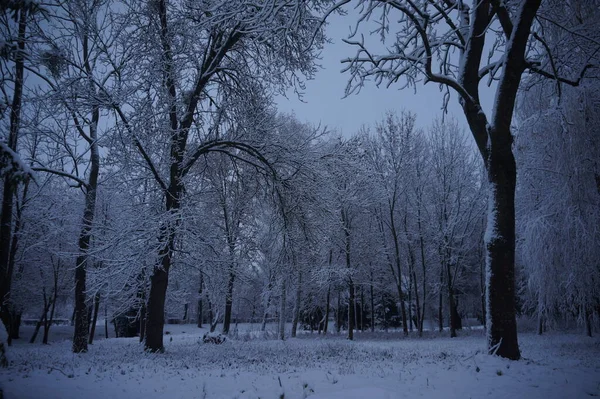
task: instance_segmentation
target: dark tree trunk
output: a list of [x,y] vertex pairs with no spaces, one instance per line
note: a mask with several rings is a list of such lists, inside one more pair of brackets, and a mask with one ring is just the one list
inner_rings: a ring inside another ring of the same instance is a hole
[[[156,267],[151,277],[150,292],[148,298],[146,322],[145,343],[146,350],[152,352],[164,352],[163,340],[164,318],[165,299],[168,282],[168,272],[162,268]],[[164,255],[163,259],[163,263],[167,263],[170,267],[170,255]]]
[[374,296],[373,275],[372,271],[371,273],[370,296],[370,301],[371,315],[370,319],[371,323],[371,332],[375,332],[375,315]]
[[330,314],[330,306],[331,308],[330,300],[330,296],[331,286],[329,285],[328,287],[326,299],[326,305],[324,318],[323,331],[323,335],[326,335],[328,331],[328,327]]
[[457,336],[456,332],[457,326],[457,318],[456,320],[457,313],[454,295],[453,285],[452,283],[451,266],[448,262],[445,266],[447,273],[447,284],[448,294],[449,312],[450,316],[449,317],[450,321],[449,325],[450,329],[450,335],[452,338]]
[[383,326],[385,331],[387,332],[388,330],[388,325],[386,307],[386,303],[384,294],[382,292],[382,297],[381,301],[382,305],[383,321]]
[[112,322],[114,326],[115,332],[115,338],[119,338],[119,331],[117,325],[116,317],[114,317]]
[[268,319],[269,315],[268,311],[271,304],[271,300],[273,285],[273,276],[270,271],[269,274],[269,281],[267,287],[267,299],[265,307],[261,329],[262,332],[266,331],[266,326]]
[[[348,305],[348,333],[347,338],[352,341],[354,337],[355,317],[355,287],[351,275],[348,278],[348,290],[349,294]],[[345,258],[346,264],[346,268],[350,271],[352,267],[351,260],[351,251],[350,236],[351,224],[347,212],[342,209],[341,215],[344,233]]]
[[341,318],[341,294],[338,290],[337,300],[336,317],[336,330],[337,334],[340,334],[342,321]]
[[364,290],[362,284],[360,290],[361,312],[361,316],[360,321],[361,319],[360,328],[361,332],[363,332],[365,327],[365,309],[364,294]]
[[37,323],[36,324],[34,331],[29,341],[30,344],[34,343],[36,339],[40,329],[43,324],[50,306],[50,302],[48,302],[47,303],[45,293],[44,296],[44,306],[43,311]]
[[53,322],[56,306],[58,291],[58,277],[59,276],[55,275],[55,285],[54,287],[53,296],[51,300],[51,304],[50,315],[49,319],[46,319],[44,327],[43,344],[48,344],[49,336],[49,332]]
[[10,340],[17,339],[21,338],[20,337],[20,328],[21,324],[22,312],[18,311],[11,310],[10,313],[10,323],[9,336]]
[[203,287],[204,283],[203,274],[201,270],[200,277],[200,281],[198,293],[197,310],[197,326],[198,328],[202,328],[203,318]]
[[88,343],[93,345],[93,341],[95,336],[96,324],[98,316],[99,307],[100,301],[100,295],[101,294],[97,293],[94,297],[94,304],[93,309],[92,322],[90,328],[89,339]]
[[42,325],[43,324],[46,313],[47,310],[45,308],[45,311],[37,322],[32,335],[29,341],[30,344],[33,344],[37,338],[37,334],[38,335]]
[[[0,318],[6,327],[8,332],[7,345],[10,346],[12,341],[11,330],[10,292],[13,272],[10,262],[10,246],[12,235],[13,200],[16,184],[8,173],[4,181],[2,203],[2,212],[0,216]],[[15,57],[15,75],[13,93],[13,98],[11,106],[9,132],[7,146],[16,152],[21,120],[22,93],[24,81],[24,62],[27,19],[27,7],[22,7],[18,12],[18,33],[17,46],[18,50]]]
[[441,267],[440,272],[439,292],[438,315],[438,326],[439,332],[443,332],[443,278],[444,272],[443,267]]
[[423,335],[422,334],[421,323],[422,325],[421,318],[421,307],[419,295],[418,288],[417,278],[415,269],[413,267],[412,273],[413,277],[412,278],[414,291],[415,303],[415,317],[416,327],[419,332],[419,336]]
[[228,334],[230,329],[231,319],[232,313],[233,295],[233,291],[235,279],[235,274],[233,270],[230,273],[227,288],[225,305],[225,309],[223,326],[222,333],[224,334]]
[[105,339],[107,339],[109,338],[108,327],[107,306],[106,302],[105,301],[104,314],[104,323],[105,335]]
[[407,316],[406,308],[402,286],[402,274],[400,257],[399,246],[399,240],[397,231],[395,226],[394,209],[393,204],[390,208],[390,222],[391,230],[393,238],[394,246],[396,267],[397,273],[397,287],[401,308],[401,313],[403,329],[404,335],[408,335],[408,331]]
[[584,312],[585,310],[585,320],[586,330],[586,334],[588,337],[592,337],[592,311],[590,307],[586,306]]
[[184,306],[184,314],[182,320],[185,322],[187,322],[188,318],[188,312],[189,304],[185,303]]
[[[292,324],[291,337],[294,338],[296,337],[298,322],[299,322],[301,305],[302,285],[302,272],[298,272],[298,277],[295,302],[294,309]],[[312,327],[312,323],[311,324]]]
[[279,321],[279,340],[285,340],[285,332],[286,310],[286,284],[285,279],[282,281],[281,292],[280,304]]
[[412,275],[409,270],[409,287],[407,291],[408,291],[408,307],[407,305],[408,311],[408,319],[409,331],[413,333],[413,324],[412,303],[412,288],[411,290],[412,284]]
[[480,264],[480,291],[481,305],[482,319],[482,323],[485,329],[487,329],[487,321],[486,323],[487,315],[486,317],[487,312],[486,297],[485,268],[485,259]]
[[348,301],[348,332],[347,339],[353,340],[354,336],[355,316],[355,289],[354,282],[349,278],[348,287],[349,296]]
[[145,303],[142,303],[139,313],[140,332],[139,341],[140,343],[144,341],[145,337],[146,325],[146,317],[147,311]]
[[504,142],[492,144],[489,159],[489,176],[491,187],[491,199],[490,204],[493,208],[488,210],[488,223],[486,239],[487,259],[487,311],[489,324],[488,329],[488,347],[500,356],[515,360],[520,358],[517,335],[515,308],[515,279],[514,270],[515,248],[515,214],[514,201],[516,178],[516,170],[515,163],[511,148],[512,136],[508,133],[508,139]]
[[[419,198],[418,202],[419,206],[417,210],[417,218],[419,235],[420,257],[422,269],[422,291],[423,295],[422,298],[421,311],[419,319],[419,336],[421,337],[423,334],[427,296],[427,274],[425,254],[425,248],[424,239],[422,231],[421,210],[420,204],[423,202]],[[417,291],[415,287],[415,292],[418,298]],[[418,193],[421,193],[420,189]]]

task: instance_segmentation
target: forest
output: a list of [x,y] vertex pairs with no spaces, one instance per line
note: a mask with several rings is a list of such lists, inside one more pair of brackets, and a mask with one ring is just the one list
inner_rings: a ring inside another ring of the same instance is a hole
[[[477,361],[492,363],[533,358],[540,339],[566,339],[582,353],[599,353],[600,311],[600,4],[598,0],[45,0],[7,0],[0,2],[0,170],[2,191],[0,221],[0,370],[11,382],[22,369],[60,357],[50,368],[71,379],[65,368],[97,367],[95,347],[126,351],[132,362],[167,362],[185,355],[185,345],[210,346],[203,355],[217,363],[239,351],[312,351],[302,345],[334,345],[322,356],[352,355],[362,341],[378,354],[377,339],[410,350],[435,338],[441,347],[483,345]],[[280,96],[301,96],[323,66],[318,63],[331,40],[342,40],[350,55],[335,66],[348,82],[343,96],[361,96],[361,89],[369,85],[411,96],[425,85],[440,89],[426,114],[390,104],[379,120],[366,120],[349,133],[278,110]],[[326,29],[333,16],[350,28],[346,37],[329,37]],[[599,362],[586,358],[587,378],[600,393]],[[292,397],[308,397],[315,392],[306,381]],[[282,391],[278,398],[291,396],[280,380],[269,392]],[[376,397],[380,390],[355,391],[356,397]],[[50,347],[47,359],[27,351]],[[23,385],[14,385],[6,394],[16,398]],[[54,390],[54,385],[41,381],[35,389]],[[459,113],[449,112],[451,104],[459,104]]]

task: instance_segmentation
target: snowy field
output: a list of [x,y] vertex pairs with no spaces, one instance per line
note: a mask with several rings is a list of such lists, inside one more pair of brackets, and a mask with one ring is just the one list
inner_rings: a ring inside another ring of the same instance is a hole
[[485,343],[482,331],[463,331],[460,337],[453,339],[446,337],[404,338],[398,333],[358,333],[355,343],[335,335],[325,337],[308,334],[283,342],[263,337],[257,332],[243,332],[221,345],[198,343],[205,330],[191,325],[167,325],[165,339],[166,354],[145,354],[137,339],[98,339],[87,354],[75,355],[70,352],[69,327],[55,327],[51,345],[27,344],[29,331],[25,328],[23,338],[10,347],[11,368],[0,371],[0,382],[4,389],[6,399],[87,399],[240,398],[422,398],[588,398],[600,396],[600,339],[573,334],[519,335],[524,360],[513,362],[485,355]]

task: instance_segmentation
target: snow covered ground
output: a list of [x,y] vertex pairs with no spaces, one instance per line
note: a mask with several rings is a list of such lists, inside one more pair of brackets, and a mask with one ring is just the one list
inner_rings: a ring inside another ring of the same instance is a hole
[[0,381],[7,399],[46,399],[191,398],[280,398],[282,393],[285,398],[337,399],[364,398],[586,398],[600,396],[600,339],[571,334],[549,334],[541,337],[531,334],[520,334],[523,361],[513,362],[485,355],[485,340],[481,331],[464,331],[460,337],[453,339],[446,337],[404,338],[398,333],[358,333],[355,343],[334,335],[325,337],[307,334],[283,342],[261,337],[259,333],[243,332],[221,345],[198,343],[205,330],[191,325],[168,325],[165,329],[171,333],[165,336],[165,354],[145,354],[137,339],[98,339],[86,354],[75,355],[70,352],[69,327],[54,327],[52,345],[27,344],[28,332],[9,349],[10,369],[0,371]]

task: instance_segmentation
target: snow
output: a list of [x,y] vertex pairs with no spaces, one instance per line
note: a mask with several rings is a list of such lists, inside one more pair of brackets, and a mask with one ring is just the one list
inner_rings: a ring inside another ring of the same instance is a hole
[[24,162],[19,155],[12,150],[4,141],[0,141],[0,176],[4,176],[5,174],[9,174],[16,178],[25,178],[29,176],[33,177],[34,175],[32,170],[29,165]]
[[421,338],[403,338],[401,333],[356,333],[357,341],[351,342],[336,334],[324,337],[308,333],[283,342],[258,337],[260,333],[240,333],[220,345],[203,344],[201,338],[207,330],[190,325],[168,325],[165,329],[171,333],[165,336],[165,354],[145,354],[137,338],[97,339],[86,354],[72,354],[68,336],[68,326],[54,326],[53,344],[49,345],[27,344],[28,332],[10,348],[11,367],[0,371],[0,381],[7,399],[52,398],[60,399],[133,398],[279,398],[283,392],[285,398],[457,398],[481,397],[500,398],[577,398],[600,394],[600,339],[574,334],[552,334],[539,337],[531,334],[521,334],[520,341],[524,359],[516,362],[487,355],[485,339],[481,330],[462,331],[457,339],[432,335]]

